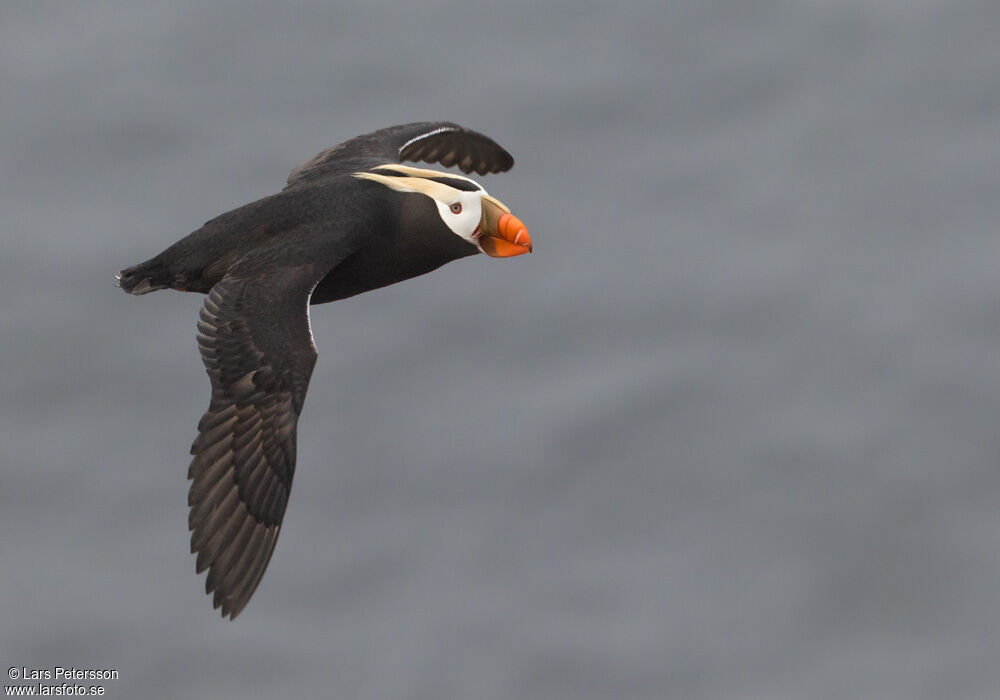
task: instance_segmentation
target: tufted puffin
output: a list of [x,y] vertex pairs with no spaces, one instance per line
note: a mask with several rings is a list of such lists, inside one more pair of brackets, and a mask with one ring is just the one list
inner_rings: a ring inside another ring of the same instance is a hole
[[421,122],[385,128],[325,150],[291,171],[284,190],[220,215],[152,259],[117,273],[116,284],[134,296],[165,288],[208,294],[199,313],[197,342],[212,386],[210,405],[198,424],[189,471],[189,529],[198,574],[207,569],[206,589],[223,616],[234,620],[252,597],[272,556],[290,493],[296,458],[296,428],[317,354],[310,327],[309,305],[335,301],[427,273],[453,260],[480,253],[495,257],[511,257],[532,251],[532,242],[523,223],[473,179],[454,173],[404,165],[402,161],[434,163],[480,174],[506,172],[513,166],[513,156],[487,136],[448,122]]

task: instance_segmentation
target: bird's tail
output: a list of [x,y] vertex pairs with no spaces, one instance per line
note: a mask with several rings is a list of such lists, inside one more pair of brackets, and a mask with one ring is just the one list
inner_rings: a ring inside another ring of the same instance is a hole
[[122,270],[115,275],[115,285],[130,294],[141,295],[171,286],[174,276],[162,263],[157,257],[151,260]]

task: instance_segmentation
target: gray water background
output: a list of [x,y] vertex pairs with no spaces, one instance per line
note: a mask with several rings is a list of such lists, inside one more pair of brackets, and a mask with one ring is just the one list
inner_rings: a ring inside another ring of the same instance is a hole
[[[1000,698],[1000,4],[990,1],[623,2],[207,3],[185,2],[10,2],[0,6],[0,661],[6,666],[119,668],[109,698],[702,698]],[[111,286],[112,272],[154,254],[216,214],[280,189],[288,170],[328,145],[381,126],[420,119],[451,119],[493,136],[516,156],[512,173],[481,180],[529,225],[537,253],[513,260],[468,259],[404,284],[312,310],[320,356],[299,428],[299,466],[283,533],[269,570],[248,609],[232,624],[213,613],[187,548],[186,452],[210,393],[193,337],[200,297],[170,292],[131,299]]]

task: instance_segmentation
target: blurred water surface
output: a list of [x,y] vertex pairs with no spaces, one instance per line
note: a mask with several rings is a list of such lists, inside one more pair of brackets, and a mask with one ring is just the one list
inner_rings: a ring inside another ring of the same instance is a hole
[[[509,3],[212,4],[6,3],[0,11],[0,231],[0,404],[1,660],[9,666],[119,668],[109,697],[566,698],[930,698],[995,698],[1000,684],[1000,321],[1000,168],[1000,5],[985,1]],[[193,338],[199,297],[168,292],[132,299],[110,286],[113,271],[151,256],[218,213],[280,189],[289,169],[328,145],[388,124],[440,117],[489,133],[516,156],[515,170],[482,181],[529,225],[537,253],[510,261],[462,260],[422,279],[312,310],[320,356],[299,430],[299,468],[280,544],[259,591],[236,623],[219,620],[193,571],[186,530],[186,452],[210,393]]]

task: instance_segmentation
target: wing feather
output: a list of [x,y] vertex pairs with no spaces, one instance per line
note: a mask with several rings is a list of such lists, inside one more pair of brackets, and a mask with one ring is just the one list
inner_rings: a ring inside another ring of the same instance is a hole
[[391,127],[360,136],[325,150],[292,170],[287,181],[287,187],[318,180],[345,171],[345,162],[359,158],[378,158],[387,162],[422,161],[451,167],[456,165],[465,173],[475,172],[482,175],[509,171],[513,164],[513,157],[501,146],[485,135],[450,122],[419,122]]
[[318,276],[308,268],[285,268],[264,277],[243,278],[227,276],[212,288],[200,312],[198,343],[213,388],[210,406],[199,422],[199,433],[191,448],[193,457],[189,470],[189,523],[192,552],[197,554],[196,571],[208,570],[205,589],[224,616],[237,617],[253,594],[272,556],[288,501],[295,465],[296,426],[316,357],[308,321],[309,298]]

